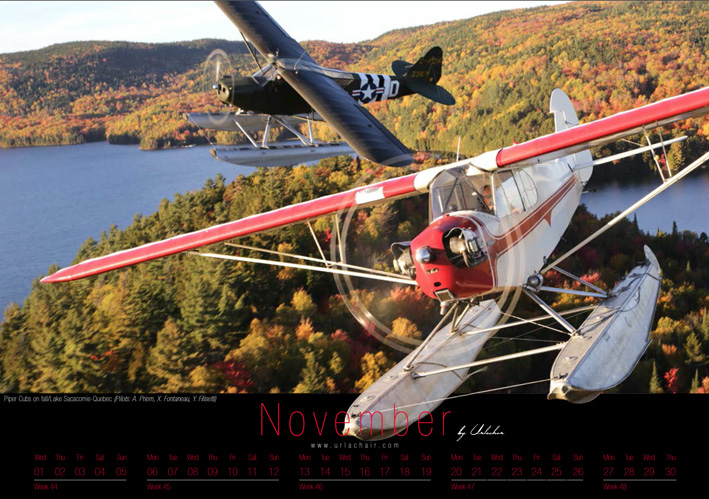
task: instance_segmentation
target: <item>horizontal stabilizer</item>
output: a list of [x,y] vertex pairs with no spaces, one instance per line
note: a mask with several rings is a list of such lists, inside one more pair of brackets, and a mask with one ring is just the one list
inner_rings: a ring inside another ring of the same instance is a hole
[[405,79],[403,81],[405,85],[417,94],[444,105],[454,105],[456,101],[454,97],[449,92],[439,85],[428,83],[424,83],[413,80]]
[[397,60],[392,62],[391,68],[394,75],[400,77],[404,77],[412,66],[412,64],[402,60]]
[[433,47],[421,58],[414,64],[409,63],[401,60],[394,61],[391,66],[392,70],[396,76],[401,78],[403,83],[411,90],[416,93],[436,102],[446,105],[451,105],[455,104],[455,98],[446,90],[443,87],[436,85],[440,78],[442,73],[442,49],[439,47]]

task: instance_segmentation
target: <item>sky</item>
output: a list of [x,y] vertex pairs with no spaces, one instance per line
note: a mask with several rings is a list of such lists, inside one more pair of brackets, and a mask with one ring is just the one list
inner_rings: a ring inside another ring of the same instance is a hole
[[[57,43],[72,41],[97,40],[156,42],[172,42],[204,38],[241,39],[233,25],[213,2],[147,2],[28,2],[0,1],[0,53],[39,49]],[[325,40],[333,42],[357,42],[372,39],[393,29],[468,18],[489,12],[563,3],[556,1],[477,1],[473,2],[451,1],[385,1],[345,2],[323,1],[262,1],[262,5],[281,26],[296,40]]]

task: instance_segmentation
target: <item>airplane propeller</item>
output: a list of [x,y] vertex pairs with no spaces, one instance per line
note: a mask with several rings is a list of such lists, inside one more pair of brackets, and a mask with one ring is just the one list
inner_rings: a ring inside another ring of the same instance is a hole
[[[217,48],[210,53],[202,65],[202,73],[199,86],[198,86],[200,93],[218,93],[220,103],[226,100],[221,98],[225,93],[228,98],[229,89],[221,83],[224,77],[228,77],[234,74],[233,66],[229,57],[223,49]],[[219,126],[224,124],[229,117],[229,113],[213,113],[209,118],[214,126]]]
[[209,55],[203,65],[203,75],[204,91],[211,91],[223,92],[220,82],[224,76],[233,75],[233,68],[230,59],[224,50],[220,49],[214,49]]

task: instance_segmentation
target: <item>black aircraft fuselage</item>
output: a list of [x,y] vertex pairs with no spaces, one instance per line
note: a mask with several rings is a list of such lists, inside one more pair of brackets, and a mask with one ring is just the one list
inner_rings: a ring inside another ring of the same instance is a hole
[[[311,113],[312,108],[284,79],[278,76],[261,84],[253,77],[226,76],[221,79],[217,90],[220,100],[225,104],[235,106],[243,110],[272,115],[290,115]],[[363,104],[414,94],[414,92],[404,84],[399,77],[386,75],[368,74],[354,74],[354,78],[331,78],[357,101]]]
[[[361,104],[401,97],[417,93],[442,104],[450,105],[455,103],[455,99],[444,89],[436,84],[441,75],[442,51],[439,47],[434,47],[415,64],[397,61],[392,64],[394,75],[349,72],[319,67],[314,69],[329,78],[346,91],[353,99]],[[311,113],[313,107],[280,76],[275,68],[269,64],[252,76],[223,76],[215,87],[219,99],[225,104],[237,107],[244,111],[274,115],[290,115]]]

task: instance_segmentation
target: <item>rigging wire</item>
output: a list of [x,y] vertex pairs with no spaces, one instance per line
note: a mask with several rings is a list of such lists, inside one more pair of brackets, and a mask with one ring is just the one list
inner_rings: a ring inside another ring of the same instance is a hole
[[[397,410],[432,403],[455,399],[497,391],[506,390],[541,383],[550,382],[551,378],[511,385],[474,392],[435,399],[396,407]],[[394,410],[394,408],[389,409],[383,409],[379,412],[390,412]]]
[[[548,328],[561,333],[568,336],[568,334],[564,331],[541,324],[539,324],[539,327],[533,329],[516,337],[503,339],[496,336],[491,337],[490,339],[502,339],[500,342],[483,348],[481,351],[484,351],[493,348],[510,341],[520,340],[521,341],[534,341],[557,342],[553,340],[542,340],[528,339],[524,337],[540,330],[544,328]],[[569,316],[571,318],[578,316],[584,313],[586,311],[582,311],[576,313]],[[511,314],[505,314],[503,311],[503,314],[508,315],[520,321],[520,318],[516,317]]]

